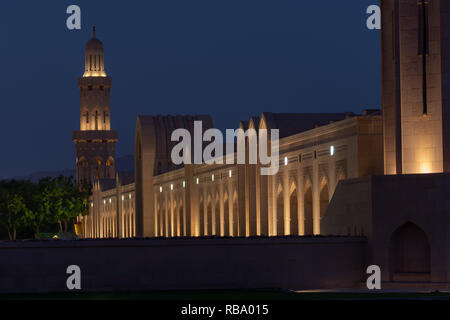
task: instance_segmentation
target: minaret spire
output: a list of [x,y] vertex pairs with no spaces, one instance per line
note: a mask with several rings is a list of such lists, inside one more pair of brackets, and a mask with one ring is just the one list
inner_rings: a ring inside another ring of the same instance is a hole
[[92,28],[93,36],[86,44],[85,51],[85,71],[82,77],[106,77],[104,65],[104,50],[103,45],[100,39],[96,38],[96,29],[95,24]]

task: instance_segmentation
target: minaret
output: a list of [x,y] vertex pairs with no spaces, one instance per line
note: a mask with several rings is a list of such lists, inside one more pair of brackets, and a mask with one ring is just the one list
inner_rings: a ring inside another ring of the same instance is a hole
[[93,37],[86,43],[85,52],[85,71],[82,78],[79,78],[78,83],[80,91],[80,130],[74,132],[73,138],[76,146],[77,157],[76,160],[76,174],[77,182],[92,182],[98,179],[114,179],[115,175],[115,144],[118,140],[118,135],[116,131],[111,130],[110,101],[111,78],[107,77],[104,66],[104,50],[102,42],[96,37],[95,26],[93,28]]
[[381,0],[382,20],[382,91],[385,170],[385,174],[409,174],[450,172],[450,22],[449,18],[450,0]]

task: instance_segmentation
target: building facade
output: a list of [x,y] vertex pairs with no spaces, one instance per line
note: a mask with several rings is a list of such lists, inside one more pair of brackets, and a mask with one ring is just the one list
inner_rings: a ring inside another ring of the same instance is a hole
[[[441,284],[447,286],[450,282],[450,225],[449,221],[450,157],[450,1],[444,0],[381,0],[382,18],[381,44],[382,68],[382,113],[371,109],[359,115],[349,113],[333,114],[287,114],[265,113],[240,122],[238,127],[244,130],[280,129],[279,172],[271,176],[260,175],[260,165],[244,164],[189,164],[176,167],[171,161],[171,133],[178,128],[192,129],[194,121],[202,121],[205,127],[213,127],[209,116],[138,116],[135,139],[135,182],[124,183],[118,175],[115,183],[97,180],[91,200],[91,214],[83,220],[86,238],[164,237],[259,237],[324,235],[364,237],[367,242],[364,253],[365,265],[353,272],[365,275],[367,265],[380,265],[383,282],[408,282]],[[337,257],[332,257],[328,263],[333,263]]]
[[[195,119],[212,128],[212,121],[208,116],[188,117],[162,117],[140,116],[137,123],[136,140],[136,182],[122,186],[119,175],[115,186],[108,189],[107,180],[95,183],[91,206],[91,213],[85,221],[86,237],[189,237],[212,236],[232,237],[301,235],[314,235],[321,234],[320,224],[337,185],[340,180],[383,173],[382,118],[376,111],[365,111],[366,115],[342,114],[280,114],[264,113],[259,117],[253,117],[247,122],[240,122],[241,129],[283,128],[280,133],[279,172],[273,176],[263,176],[259,174],[259,165],[245,164],[186,165],[179,167],[171,165],[170,157],[172,145],[168,144],[171,132],[176,128],[184,127],[192,130]],[[129,224],[133,232],[127,232]]]

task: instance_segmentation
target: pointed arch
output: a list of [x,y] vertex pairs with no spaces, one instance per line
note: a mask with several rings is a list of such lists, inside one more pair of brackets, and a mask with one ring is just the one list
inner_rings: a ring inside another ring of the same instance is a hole
[[106,171],[107,177],[105,178],[113,179],[115,175],[115,161],[113,157],[111,156],[107,158],[106,165]]
[[330,194],[329,187],[328,179],[326,177],[322,177],[320,185],[320,219],[322,219],[325,215],[328,208],[329,203],[330,199],[329,194]]
[[290,234],[293,235],[298,235],[299,233],[299,225],[298,220],[299,222],[298,215],[299,217],[298,206],[297,187],[295,181],[291,181],[289,193],[290,209]]
[[310,182],[305,184],[304,199],[304,234],[307,235],[313,235],[314,233],[313,212],[313,204],[312,189],[312,185]]
[[427,235],[422,229],[412,222],[407,222],[394,231],[391,237],[389,250],[390,252],[391,280],[396,281],[418,282],[425,281],[430,281],[431,265],[430,261],[431,253],[430,247]]
[[312,188],[312,180],[309,174],[305,174],[304,177],[304,190],[307,190],[308,188]]
[[77,164],[78,174],[77,181],[81,182],[82,181],[88,181],[90,180],[89,169],[89,163],[86,157],[83,156],[78,159]]
[[238,216],[238,195],[236,189],[234,189],[232,201],[233,205],[232,216],[233,214],[233,221],[231,227],[232,232],[232,236],[236,236],[240,235],[238,233],[239,228],[238,227],[240,222]]
[[297,184],[295,180],[296,179],[291,178],[290,180],[289,187],[289,195],[291,195],[293,191],[297,189]]
[[345,180],[346,179],[346,175],[344,170],[343,168],[339,168],[337,172],[336,179],[337,183],[342,180]]
[[96,156],[94,160],[94,178],[97,179],[101,179],[105,177],[105,171],[104,173],[105,164],[104,159],[100,156]]
[[277,188],[276,195],[276,215],[275,219],[276,231],[276,236],[280,236],[284,235],[284,201],[283,188],[281,184],[282,183],[279,183]]

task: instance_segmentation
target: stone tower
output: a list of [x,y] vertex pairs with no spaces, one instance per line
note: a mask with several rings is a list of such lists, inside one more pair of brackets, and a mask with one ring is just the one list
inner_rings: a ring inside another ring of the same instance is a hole
[[382,95],[384,130],[385,174],[404,174],[450,172],[450,0],[381,0],[382,20]]
[[115,144],[118,140],[118,135],[116,131],[111,130],[110,98],[111,82],[111,78],[107,77],[104,66],[104,49],[101,41],[96,36],[94,26],[93,31],[93,37],[87,43],[85,49],[85,71],[82,78],[79,78],[78,83],[80,91],[80,130],[74,132],[73,138],[75,143],[77,156],[76,161],[76,176],[78,182],[86,181],[92,182],[98,179],[115,178]]

